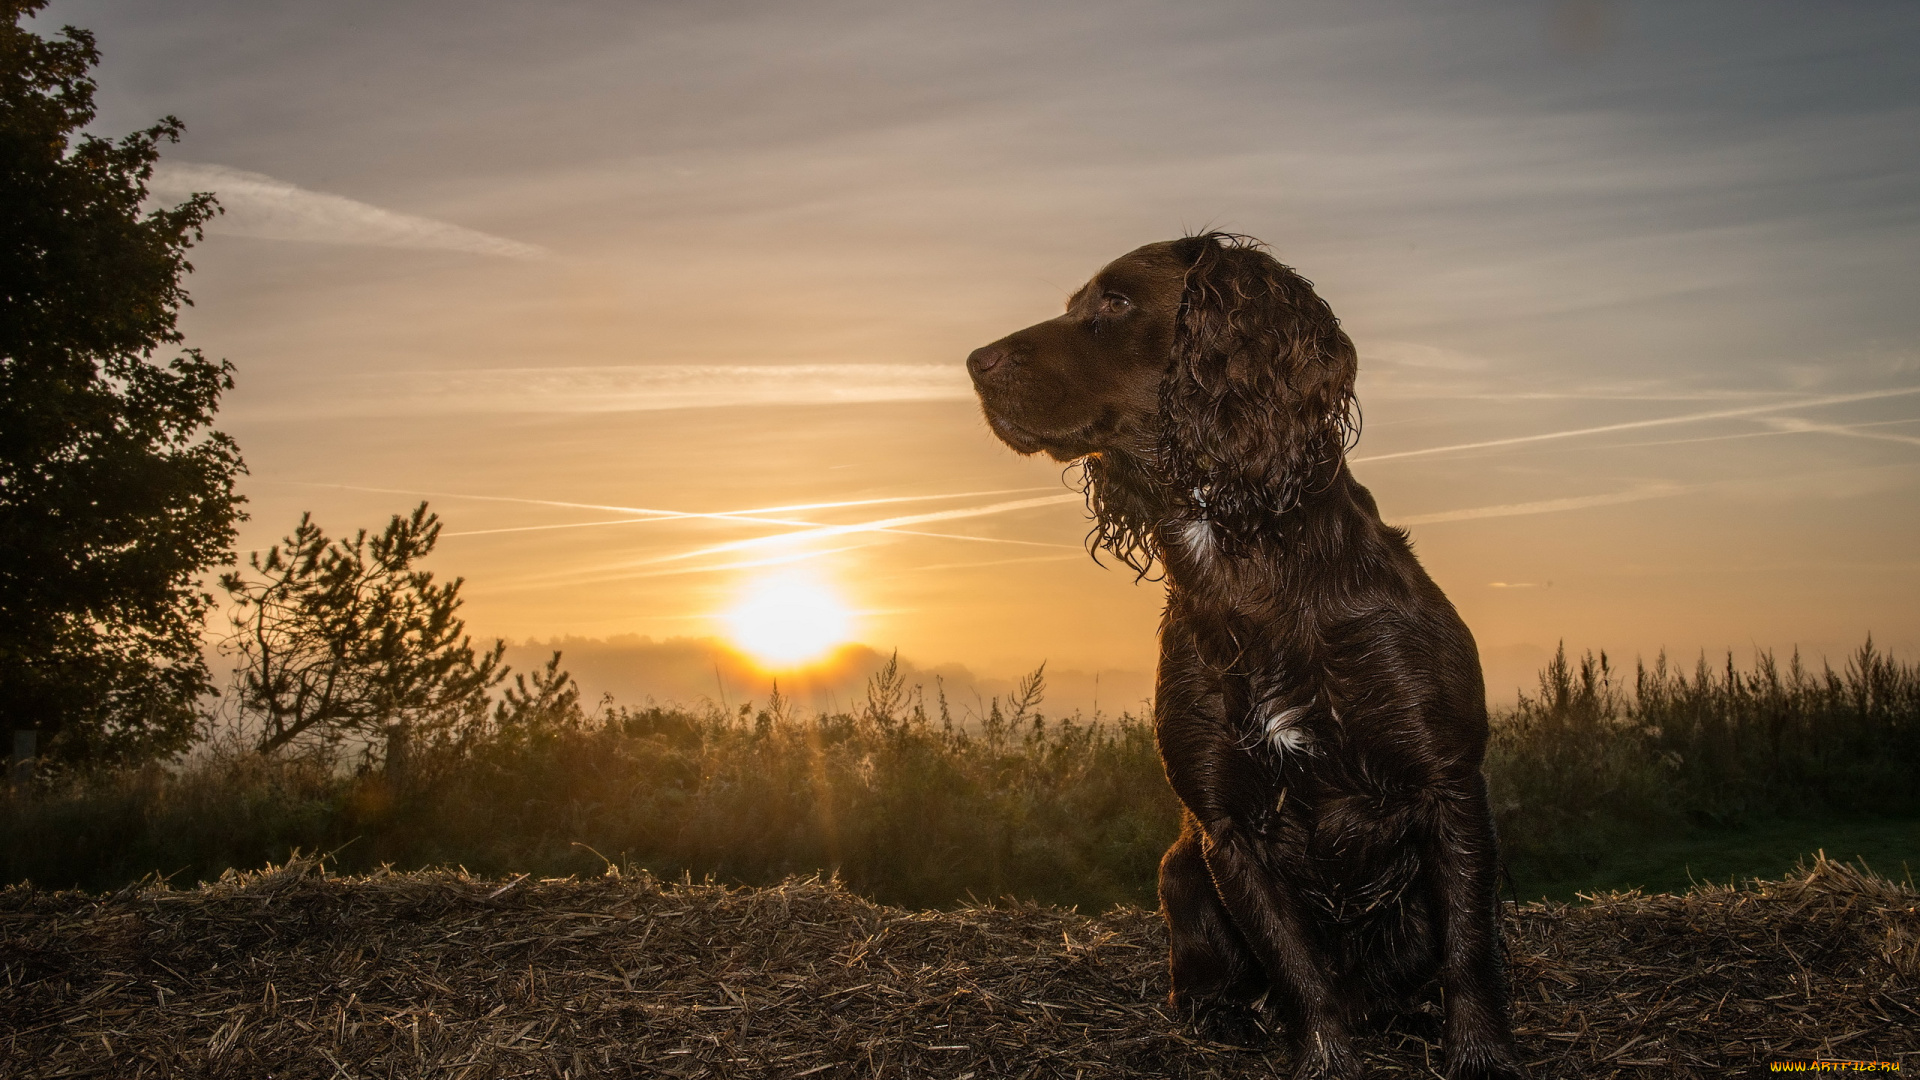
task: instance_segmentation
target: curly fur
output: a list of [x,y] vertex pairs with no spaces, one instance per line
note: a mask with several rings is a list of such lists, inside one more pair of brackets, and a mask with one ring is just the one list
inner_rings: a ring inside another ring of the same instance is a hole
[[1180,306],[1172,364],[1161,390],[1161,440],[1156,465],[1160,483],[1191,498],[1200,514],[1214,524],[1228,553],[1243,552],[1260,535],[1273,533],[1277,518],[1294,508],[1307,488],[1324,489],[1342,467],[1344,451],[1357,435],[1354,392],[1357,353],[1331,310],[1305,278],[1268,255],[1263,244],[1248,237],[1216,232],[1190,238],[1176,248],[1194,255]]
[[1141,248],[1110,264],[1070,298],[1065,313],[975,351],[967,361],[989,425],[1012,449],[1076,463],[1094,525],[1088,540],[1144,575],[1159,567],[1167,582],[1153,720],[1167,779],[1183,806],[1182,832],[1161,863],[1160,897],[1168,928],[1173,1007],[1205,1028],[1277,1018],[1293,1045],[1296,1078],[1357,1076],[1352,1037],[1368,1024],[1438,998],[1445,1015],[1447,1075],[1455,1080],[1516,1080],[1525,1074],[1512,1039],[1494,886],[1498,852],[1482,773],[1488,713],[1475,645],[1463,621],[1343,462],[1357,428],[1355,349],[1311,284],[1247,237],[1213,232]]
[[1076,485],[1084,496],[1092,525],[1085,542],[1097,562],[1099,552],[1104,550],[1135,571],[1136,579],[1149,579],[1161,557],[1154,529],[1164,517],[1168,488],[1148,462],[1128,454],[1092,454],[1075,463],[1080,475]]
[[1093,524],[1087,539],[1092,552],[1106,551],[1145,578],[1161,558],[1153,533],[1171,504],[1213,524],[1225,552],[1241,554],[1259,537],[1276,534],[1280,518],[1299,503],[1303,491],[1326,488],[1343,467],[1345,450],[1358,438],[1357,352],[1329,307],[1306,278],[1271,257],[1263,243],[1237,234],[1211,232],[1183,239],[1172,246],[1189,263],[1179,306],[1171,361],[1159,390],[1160,440],[1150,453],[1101,452],[1079,460],[1079,481]]

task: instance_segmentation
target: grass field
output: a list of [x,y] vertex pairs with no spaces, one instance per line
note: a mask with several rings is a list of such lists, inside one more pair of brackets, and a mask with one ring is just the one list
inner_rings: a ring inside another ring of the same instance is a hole
[[[1094,723],[1039,715],[1038,688],[966,725],[885,671],[856,712],[801,717],[777,701],[721,709],[607,708],[590,715],[563,694],[511,718],[447,726],[415,747],[405,774],[335,756],[208,751],[180,766],[50,777],[0,793],[0,880],[108,891],[155,873],[182,886],[287,859],[294,851],[331,852],[344,872],[460,865],[476,873],[595,874],[611,862],[664,876],[766,885],[798,873],[833,872],[852,890],[880,902],[925,909],[1006,896],[1091,910],[1154,903],[1154,867],[1176,829],[1178,809],[1162,777],[1149,723],[1130,716]],[[1688,882],[1777,875],[1804,854],[1858,857],[1898,880],[1919,863],[1920,672],[1866,647],[1837,672],[1761,658],[1751,669],[1700,667],[1685,675],[1658,663],[1625,679],[1602,658],[1559,659],[1542,674],[1541,690],[1498,718],[1486,766],[1514,896],[1564,899],[1599,888],[1683,889]]]
[[1726,884],[1783,877],[1794,865],[1819,852],[1840,862],[1860,863],[1893,880],[1911,885],[1920,871],[1920,821],[1867,818],[1817,818],[1758,822],[1745,827],[1702,830],[1671,837],[1659,837],[1609,853],[1585,872],[1558,878],[1530,876],[1524,863],[1512,870],[1515,895],[1525,899],[1573,900],[1577,895],[1634,889],[1679,894],[1700,883]]

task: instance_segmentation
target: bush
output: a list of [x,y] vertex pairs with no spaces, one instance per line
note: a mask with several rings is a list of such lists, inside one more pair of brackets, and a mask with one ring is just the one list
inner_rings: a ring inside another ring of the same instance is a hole
[[831,869],[864,895],[922,907],[1009,894],[1060,903],[1153,903],[1153,868],[1177,827],[1178,810],[1161,774],[1149,724],[1127,716],[1107,724],[1049,720],[1026,709],[1007,717],[997,703],[972,731],[905,701],[891,669],[863,712],[797,717],[777,698],[762,709],[609,708],[589,718],[551,664],[530,687],[518,685],[488,725],[417,748],[404,786],[392,785],[383,771],[330,772],[310,758],[278,761],[250,753],[211,755],[180,770],[107,773],[13,794],[0,804],[0,871],[7,880],[111,889],[151,869],[207,881],[226,868],[284,860],[292,850],[335,851],[342,867],[458,865],[489,873],[598,871],[604,856],[671,876],[713,874],[730,881],[769,882],[791,873]]
[[[1038,715],[1038,673],[1015,700],[964,726],[883,670],[859,712],[796,716],[777,695],[761,709],[612,708],[586,712],[558,660],[512,685],[489,717],[446,730],[417,748],[402,784],[367,758],[352,772],[312,756],[279,761],[228,749],[172,770],[152,767],[38,781],[0,796],[0,879],[108,890],[153,871],[188,881],[285,860],[293,850],[334,853],[343,870],[459,864],[480,873],[595,873],[610,859],[668,875],[768,884],[790,874],[832,869],[854,890],[895,905],[933,906],[1004,895],[1098,908],[1120,901],[1152,905],[1156,863],[1177,829],[1178,808],[1165,782],[1148,721],[1128,716],[1098,724]],[[1920,759],[1920,672],[1866,646],[1838,673],[1761,657],[1752,670],[1699,668],[1687,677],[1657,661],[1624,687],[1605,657],[1558,658],[1543,672],[1541,691],[1496,720],[1487,768],[1506,858],[1519,879],[1565,880],[1637,845],[1785,814],[1915,814],[1909,763]]]
[[1562,650],[1542,673],[1539,697],[1522,695],[1513,713],[1496,720],[1486,769],[1508,862],[1551,875],[1596,865],[1611,848],[1703,828],[1743,826],[1759,819],[1823,814],[1913,816],[1920,810],[1911,770],[1920,757],[1920,669],[1877,652],[1870,640],[1837,672],[1828,666],[1812,675],[1796,652],[1783,670],[1770,653],[1760,653],[1751,671],[1737,670],[1730,656],[1718,672],[1701,658],[1691,679],[1660,656],[1651,668],[1637,664],[1631,693],[1621,687],[1607,657],[1588,654],[1572,666]]

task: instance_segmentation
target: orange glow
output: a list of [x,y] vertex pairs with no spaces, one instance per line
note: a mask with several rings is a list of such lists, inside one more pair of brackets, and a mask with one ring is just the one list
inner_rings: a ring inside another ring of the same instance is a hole
[[764,665],[774,669],[793,667],[818,658],[849,639],[853,615],[833,590],[812,577],[790,573],[763,577],[752,581],[732,608],[723,615],[733,643]]

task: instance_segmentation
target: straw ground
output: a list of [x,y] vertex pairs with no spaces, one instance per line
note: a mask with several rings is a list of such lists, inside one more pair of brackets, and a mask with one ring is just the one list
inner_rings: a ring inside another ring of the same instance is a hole
[[[309,860],[184,891],[149,886],[104,896],[13,887],[0,894],[0,1074],[19,1077],[871,1077],[1258,1077],[1284,1070],[1284,1052],[1206,1043],[1165,1011],[1164,935],[1153,912],[1120,906],[1096,917],[1040,905],[986,905],[941,912],[882,907],[815,878],[755,889],[659,881],[642,873],[591,878],[482,880],[449,871],[338,877]],[[1518,1029],[1538,1077],[1723,1076],[1779,1059],[1841,1058],[1920,1062],[1920,898],[1911,888],[1820,858],[1784,880],[1697,889],[1686,896],[1613,894],[1569,905],[1536,902],[1506,911]],[[1437,1076],[1438,1046],[1410,1029],[1364,1040],[1377,1076]]]

